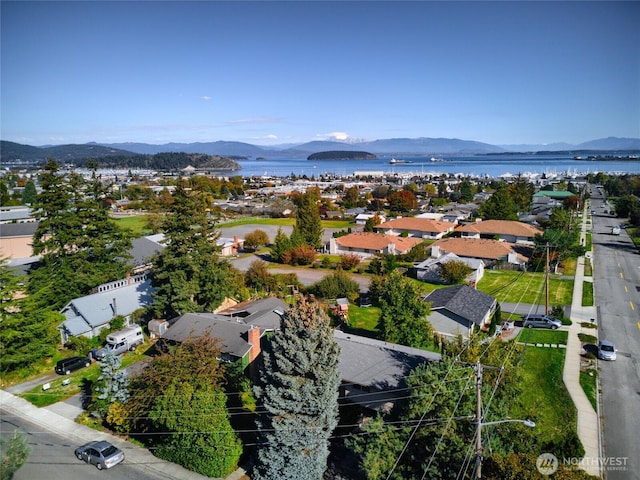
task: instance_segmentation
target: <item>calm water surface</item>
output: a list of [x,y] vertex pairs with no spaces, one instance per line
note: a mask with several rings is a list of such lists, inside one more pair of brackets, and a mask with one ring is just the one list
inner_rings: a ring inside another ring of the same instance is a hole
[[606,172],[610,174],[629,173],[640,174],[640,160],[629,161],[575,160],[573,155],[512,155],[460,156],[439,156],[436,161],[431,161],[431,157],[393,157],[399,160],[405,160],[412,163],[398,164],[390,164],[391,157],[380,157],[375,160],[349,161],[311,161],[304,159],[285,159],[243,160],[238,162],[243,168],[236,173],[245,176],[286,176],[292,174],[299,176],[317,177],[323,174],[353,175],[357,171],[380,171],[393,174],[417,174],[422,175],[459,174],[464,176],[495,177],[511,174],[537,174],[542,175],[590,173]]

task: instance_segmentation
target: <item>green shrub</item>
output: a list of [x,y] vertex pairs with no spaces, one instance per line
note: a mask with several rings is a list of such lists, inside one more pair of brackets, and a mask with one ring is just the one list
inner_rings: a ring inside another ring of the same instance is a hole
[[598,340],[596,336],[591,335],[583,333],[579,333],[578,336],[581,342],[591,344],[596,344]]

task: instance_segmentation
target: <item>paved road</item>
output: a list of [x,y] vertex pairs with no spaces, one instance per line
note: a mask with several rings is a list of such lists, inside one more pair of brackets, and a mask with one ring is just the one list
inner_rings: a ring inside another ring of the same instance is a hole
[[26,436],[31,452],[26,462],[13,476],[13,480],[32,480],[36,479],[59,480],[77,479],[81,478],[85,480],[98,479],[104,480],[105,475],[112,479],[147,480],[154,480],[158,478],[156,473],[143,472],[142,467],[125,462],[105,472],[101,472],[94,467],[77,460],[73,453],[77,445],[65,435],[57,435],[46,430],[21,418],[3,412],[0,418],[0,437],[9,438],[16,429]]
[[638,434],[640,429],[640,256],[624,229],[619,236],[611,235],[611,227],[620,224],[620,219],[604,214],[604,210],[610,210],[609,206],[603,208],[604,200],[593,187],[592,192],[592,205],[595,213],[593,217],[594,273],[594,290],[600,339],[612,340],[619,350],[616,362],[599,361],[602,390],[602,414],[604,418],[604,458],[626,463],[623,469],[605,468],[607,480],[640,479],[640,445]]

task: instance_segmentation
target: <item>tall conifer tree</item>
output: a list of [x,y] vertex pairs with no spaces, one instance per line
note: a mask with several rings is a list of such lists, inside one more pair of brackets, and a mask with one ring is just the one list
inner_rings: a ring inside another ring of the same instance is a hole
[[34,255],[41,255],[41,261],[37,269],[30,274],[29,291],[41,306],[58,308],[76,296],[84,295],[99,284],[123,278],[127,270],[128,251],[131,247],[130,234],[119,228],[109,216],[107,201],[108,195],[107,190],[95,173],[89,181],[77,174],[61,175],[57,162],[49,160],[41,177],[42,190],[33,206],[34,216],[39,222],[33,240]]
[[292,246],[297,246],[304,245],[315,248],[320,248],[322,245],[322,240],[323,230],[318,206],[319,192],[315,189],[308,189],[303,196],[299,205],[296,217],[296,223],[292,232],[291,237]]
[[162,226],[165,237],[166,247],[158,257],[153,273],[152,281],[155,288],[153,309],[156,316],[167,318],[190,312],[209,311],[218,307],[226,295],[238,295],[243,285],[237,273],[226,259],[220,258],[217,243],[219,236],[214,219],[209,213],[207,203],[199,191],[188,189],[185,181],[180,179],[173,195],[173,202]]
[[256,394],[265,412],[258,422],[259,430],[258,462],[254,470],[254,479],[307,480],[320,480],[327,466],[328,450],[328,440],[338,421],[338,388],[340,380],[338,369],[339,347],[333,338],[328,317],[316,303],[302,299],[285,313],[282,320],[281,329],[274,334],[270,348],[264,352],[264,364],[261,370],[261,383],[256,389]]

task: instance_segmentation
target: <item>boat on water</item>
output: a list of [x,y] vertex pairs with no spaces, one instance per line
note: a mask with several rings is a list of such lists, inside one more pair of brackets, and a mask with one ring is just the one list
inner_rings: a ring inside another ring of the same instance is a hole
[[411,161],[405,160],[392,158],[389,162],[391,164],[405,164],[414,163]]

